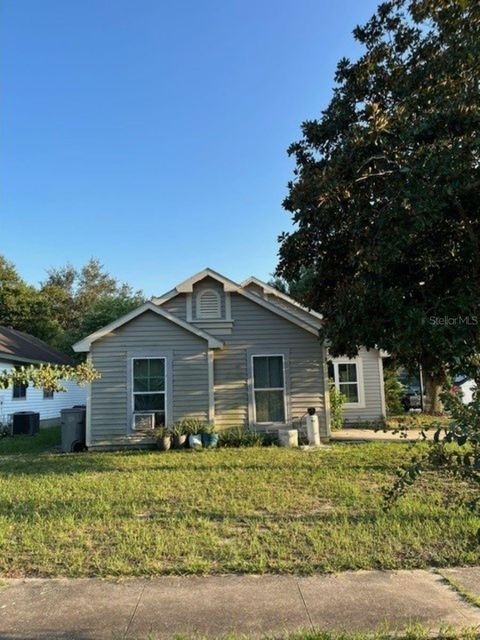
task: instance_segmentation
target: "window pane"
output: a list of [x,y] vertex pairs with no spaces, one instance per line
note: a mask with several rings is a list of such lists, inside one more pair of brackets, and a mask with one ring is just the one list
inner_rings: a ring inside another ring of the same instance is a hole
[[26,398],[26,390],[28,385],[27,385],[20,383],[15,383],[13,386],[13,392],[12,396],[15,400],[16,399]]
[[134,380],[134,390],[135,392],[142,391],[149,391],[149,383],[148,378],[139,378],[135,377]]
[[164,360],[158,358],[156,359],[152,359],[148,360],[150,366],[149,369],[149,375],[152,377],[164,377]]
[[134,376],[135,378],[139,377],[148,378],[148,359],[134,359]]
[[283,391],[280,390],[276,391],[255,391],[256,413],[256,420],[258,423],[267,422],[285,422],[284,407],[284,395]]
[[279,356],[268,357],[269,371],[269,387],[283,387],[283,357]]
[[148,390],[151,391],[164,391],[165,389],[165,383],[163,375],[162,377],[154,377],[150,378],[149,382],[149,386]]
[[356,382],[357,380],[356,364],[350,364],[344,363],[346,364],[339,364],[338,367],[339,378],[339,382]]
[[339,383],[339,389],[347,398],[346,402],[355,403],[359,401],[358,396],[358,388],[357,384],[343,384]]
[[165,412],[163,411],[159,411],[155,412],[155,427],[157,428],[161,426],[165,426]]
[[164,411],[165,405],[165,401],[164,394],[135,394],[134,399],[134,411],[148,411],[159,410]]
[[155,358],[150,359],[134,359],[133,367],[134,375],[134,391],[164,391],[165,387],[164,374],[165,364],[163,359]]
[[265,357],[253,357],[254,369],[254,388],[269,388],[268,379],[268,359]]
[[282,356],[256,356],[253,358],[254,366],[254,386],[259,389],[268,388],[283,387],[283,360]]

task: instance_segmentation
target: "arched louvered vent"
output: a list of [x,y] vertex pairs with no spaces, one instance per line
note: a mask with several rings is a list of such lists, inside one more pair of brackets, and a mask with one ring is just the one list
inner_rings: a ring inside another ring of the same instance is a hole
[[206,289],[197,295],[197,300],[196,309],[198,318],[207,319],[221,318],[221,301],[219,293],[212,289]]

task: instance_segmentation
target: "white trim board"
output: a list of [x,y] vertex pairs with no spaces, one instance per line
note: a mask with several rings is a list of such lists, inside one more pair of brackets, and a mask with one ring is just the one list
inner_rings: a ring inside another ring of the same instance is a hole
[[75,352],[88,352],[92,343],[94,342],[146,312],[150,311],[164,318],[190,332],[206,340],[209,348],[222,348],[224,343],[206,332],[186,322],[164,310],[154,303],[150,301],[140,306],[109,324],[86,337],[72,346]]

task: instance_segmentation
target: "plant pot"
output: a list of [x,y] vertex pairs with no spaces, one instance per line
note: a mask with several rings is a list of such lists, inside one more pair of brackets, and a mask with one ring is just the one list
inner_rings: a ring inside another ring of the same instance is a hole
[[171,448],[172,440],[171,436],[166,436],[158,440],[158,448],[163,451],[167,451]]
[[187,439],[187,437],[184,433],[180,435],[175,435],[173,438],[173,446],[175,449],[179,449],[184,447]]
[[204,448],[216,448],[218,444],[219,436],[217,433],[203,433],[202,436],[202,443]]
[[192,449],[201,449],[202,447],[202,434],[191,434],[188,439],[189,447]]

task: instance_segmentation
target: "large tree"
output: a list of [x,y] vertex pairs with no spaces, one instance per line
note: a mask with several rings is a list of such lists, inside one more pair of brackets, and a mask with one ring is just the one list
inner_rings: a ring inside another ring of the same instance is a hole
[[301,302],[323,313],[325,320],[323,336],[330,341],[332,353],[354,355],[360,346],[384,348],[410,369],[423,364],[431,410],[439,409],[439,390],[448,372],[462,371],[480,380],[477,355],[480,351],[480,6],[477,0],[395,0],[381,4],[367,25],[355,28],[354,37],[364,46],[364,53],[355,63],[343,58],[338,64],[333,98],[319,119],[302,124],[303,137],[288,150],[296,158],[296,170],[283,206],[293,215],[294,231],[282,235],[277,274],[292,284],[308,280],[309,287],[299,287]]

